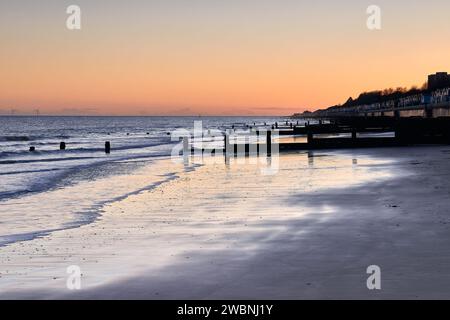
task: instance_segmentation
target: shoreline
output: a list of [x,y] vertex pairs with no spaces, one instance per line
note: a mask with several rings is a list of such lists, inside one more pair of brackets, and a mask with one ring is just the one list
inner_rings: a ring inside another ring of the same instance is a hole
[[[417,298],[413,291],[421,292],[420,297],[449,297],[444,289],[432,291],[425,284],[443,286],[450,275],[445,273],[445,267],[450,265],[450,257],[439,251],[441,257],[433,255],[450,243],[450,237],[445,234],[450,224],[441,224],[433,217],[421,215],[419,208],[436,207],[440,220],[444,219],[450,184],[446,182],[439,186],[439,174],[450,174],[443,166],[450,156],[448,146],[370,150],[326,151],[280,155],[280,172],[274,176],[255,176],[257,168],[247,165],[245,169],[233,164],[226,170],[223,164],[206,165],[193,172],[185,172],[178,178],[150,191],[146,191],[106,206],[104,214],[97,224],[35,241],[46,244],[48,252],[52,243],[85,252],[74,257],[67,253],[64,262],[50,259],[51,251],[41,258],[53,272],[59,271],[57,279],[47,279],[52,286],[26,287],[26,278],[17,275],[16,283],[22,283],[25,287],[20,291],[0,290],[0,297],[11,299],[23,297],[35,299],[62,298],[111,299],[273,299],[324,298],[329,299],[352,298]],[[64,288],[65,282],[64,266],[70,262],[81,265],[88,286],[77,292],[71,292]],[[383,290],[376,292],[367,290],[365,267],[378,263],[382,269]],[[425,225],[442,243],[436,247],[420,241],[421,227]],[[434,263],[427,262],[420,268],[430,268],[420,273],[409,265],[428,252]],[[432,187],[427,188],[425,184],[408,185],[416,181],[428,181]],[[444,280],[435,280],[436,269],[442,272]],[[407,280],[414,277],[419,283],[414,287]],[[434,196],[430,197],[430,190],[435,191],[434,187],[440,187]],[[72,240],[82,235],[84,242]],[[423,199],[410,195],[425,194]]]

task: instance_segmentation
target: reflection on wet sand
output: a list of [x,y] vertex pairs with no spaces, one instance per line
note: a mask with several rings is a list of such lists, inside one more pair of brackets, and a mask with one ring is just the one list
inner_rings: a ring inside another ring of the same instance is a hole
[[[148,166],[145,170],[154,176],[172,166],[178,178],[167,181],[153,189],[132,195],[104,206],[101,217],[95,222],[78,228],[56,232],[32,241],[18,243],[2,248],[0,255],[2,266],[2,291],[17,290],[24,292],[41,292],[48,290],[58,295],[67,293],[65,287],[65,268],[70,265],[79,265],[83,271],[83,287],[87,289],[113,282],[144,272],[158,272],[178,261],[190,259],[192,252],[212,253],[223,250],[233,250],[240,253],[243,258],[250,258],[267,239],[287,228],[289,221],[303,219],[312,214],[320,214],[322,220],[336,213],[332,207],[323,207],[320,213],[310,207],[286,202],[291,197],[300,195],[306,197],[320,190],[346,188],[389,178],[393,175],[385,169],[390,161],[361,156],[357,168],[352,165],[352,155],[329,155],[323,152],[314,151],[307,153],[285,154],[281,156],[276,174],[262,174],[263,170],[272,165],[270,158],[253,159],[249,158],[239,159],[232,157],[226,165],[221,157],[203,157],[201,166],[193,157],[189,170],[185,170],[183,162],[175,164],[168,159]],[[146,178],[142,174],[136,182]],[[85,192],[96,192],[91,187]],[[136,183],[132,178],[127,183]],[[77,189],[81,196],[83,190]],[[250,238],[254,241],[243,241]]]

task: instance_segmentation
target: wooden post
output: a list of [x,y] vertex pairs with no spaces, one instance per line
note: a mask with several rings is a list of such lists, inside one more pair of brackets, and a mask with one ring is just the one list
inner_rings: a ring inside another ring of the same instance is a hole
[[357,139],[357,133],[356,129],[352,129],[352,139],[355,140]]
[[267,132],[266,140],[267,150],[267,155],[270,156],[271,156],[272,139],[272,133],[269,129]]
[[65,142],[60,142],[60,150],[65,150],[66,149],[66,145]]
[[226,156],[229,156],[230,152],[231,153],[230,136],[228,132],[225,132],[224,141],[224,151]]
[[313,142],[313,134],[311,130],[308,130],[307,133],[307,143],[309,144]]
[[109,154],[111,150],[111,146],[110,141],[106,141],[105,144],[105,153],[108,154]]
[[227,132],[226,131],[223,137],[224,139],[224,146],[223,151],[225,155],[227,151],[227,140],[228,140],[227,136]]
[[34,146],[30,146],[29,150],[30,152],[34,152],[36,150]]

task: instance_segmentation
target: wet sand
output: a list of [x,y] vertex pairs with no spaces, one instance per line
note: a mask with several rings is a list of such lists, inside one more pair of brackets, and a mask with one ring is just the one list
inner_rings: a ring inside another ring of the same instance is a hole
[[[0,248],[0,297],[43,299],[57,298],[120,299],[132,298],[145,299],[301,299],[320,298],[331,299],[354,298],[367,299],[390,298],[450,298],[450,173],[450,147],[412,148],[330,151],[280,155],[279,171],[273,175],[260,174],[266,164],[237,163],[232,159],[229,165],[207,159],[206,163],[193,171],[176,164],[178,177],[154,188],[111,203],[102,208],[102,217],[95,222],[78,228],[56,232],[41,238]],[[72,291],[66,288],[66,267],[77,264],[82,270],[82,290]],[[366,267],[377,264],[381,268],[382,290],[371,291],[366,288]]]

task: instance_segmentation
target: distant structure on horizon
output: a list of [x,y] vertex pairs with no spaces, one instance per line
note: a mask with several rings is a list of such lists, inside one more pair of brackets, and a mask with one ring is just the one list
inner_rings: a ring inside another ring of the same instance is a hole
[[428,78],[428,90],[433,90],[440,89],[448,87],[450,87],[450,75],[446,72],[438,72],[435,74],[429,75]]

